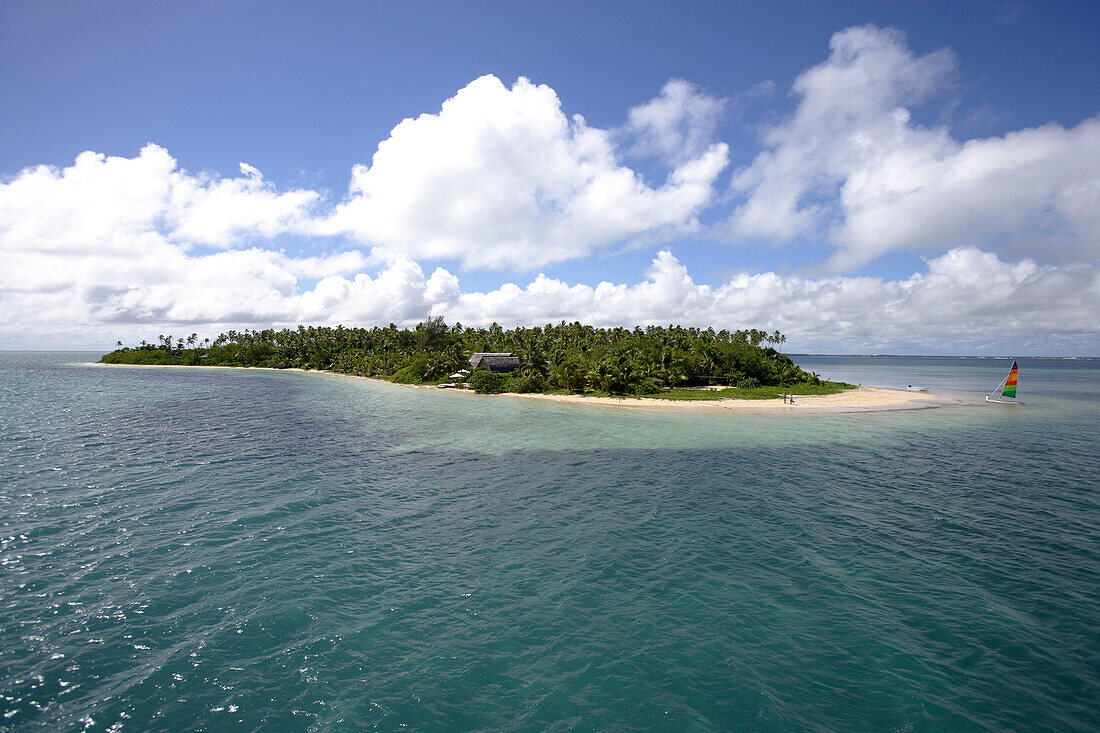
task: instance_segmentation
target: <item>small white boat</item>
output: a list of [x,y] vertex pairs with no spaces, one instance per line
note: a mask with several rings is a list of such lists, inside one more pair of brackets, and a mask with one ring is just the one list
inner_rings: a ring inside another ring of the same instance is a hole
[[1016,361],[1014,360],[1010,369],[1008,376],[1002,380],[995,390],[985,397],[987,403],[1006,404],[1025,404],[1016,399],[1016,394],[1018,378],[1018,370]]
[[923,386],[916,386],[911,384],[907,386],[907,391],[922,392],[927,392],[929,387]]

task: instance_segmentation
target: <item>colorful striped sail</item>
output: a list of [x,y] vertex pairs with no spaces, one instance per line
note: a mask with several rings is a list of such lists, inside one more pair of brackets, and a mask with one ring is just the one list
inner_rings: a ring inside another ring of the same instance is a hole
[[1016,393],[1018,374],[1017,364],[1014,360],[1009,374],[1007,378],[1001,395],[1004,397],[1015,399]]

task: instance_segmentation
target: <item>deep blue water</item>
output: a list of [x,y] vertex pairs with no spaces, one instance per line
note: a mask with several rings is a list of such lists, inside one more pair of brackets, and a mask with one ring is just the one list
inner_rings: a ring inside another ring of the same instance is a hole
[[806,416],[679,415],[428,392],[321,375],[251,371],[80,366],[97,354],[0,354],[0,729],[123,730],[1011,730],[1094,731],[1100,720],[1100,363],[1021,360],[1020,407],[988,406],[980,400],[1006,373],[1008,361],[818,357],[796,359],[825,376],[884,386],[918,383],[961,397],[967,404],[923,411]]

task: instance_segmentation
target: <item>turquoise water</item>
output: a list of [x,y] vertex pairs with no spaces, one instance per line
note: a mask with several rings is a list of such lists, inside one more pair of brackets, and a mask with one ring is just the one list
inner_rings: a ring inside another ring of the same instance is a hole
[[1096,730],[1100,725],[1100,363],[1021,360],[1020,408],[987,406],[980,400],[1007,372],[1007,361],[808,357],[796,361],[827,376],[889,387],[918,382],[968,403],[934,410],[807,416],[677,415],[422,391],[349,379],[294,373],[80,366],[94,355],[2,353],[0,365],[0,729],[183,730]]

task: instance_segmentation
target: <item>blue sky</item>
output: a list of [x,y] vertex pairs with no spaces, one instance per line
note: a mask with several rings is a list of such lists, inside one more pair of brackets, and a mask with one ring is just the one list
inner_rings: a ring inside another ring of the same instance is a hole
[[[684,322],[784,330],[793,348],[839,352],[1098,354],[1097,201],[1100,184],[1094,128],[1098,105],[1100,6],[1091,2],[690,3],[686,2],[117,3],[6,2],[0,8],[0,245],[15,265],[0,282],[0,348],[105,346],[167,328],[213,334],[227,328],[312,322],[411,323],[431,313],[468,322]],[[555,102],[567,127],[540,143],[567,147],[561,158],[531,159],[530,142],[552,122]],[[447,150],[503,129],[472,162]],[[397,136],[395,126],[421,114],[441,119]],[[173,270],[228,273],[217,287]],[[384,140],[394,142],[391,162],[367,170]],[[682,185],[675,170],[693,160],[707,169]],[[72,174],[64,173],[84,150],[104,156]],[[631,191],[607,192],[626,170],[638,184]],[[161,199],[127,204],[159,183],[167,185]],[[111,159],[150,160],[139,172],[107,164]],[[452,98],[474,117],[440,115]],[[970,183],[937,193],[936,177]],[[140,152],[151,142],[164,154],[158,162]],[[362,166],[362,188],[354,190],[353,167]],[[442,156],[419,156],[436,144]]]

